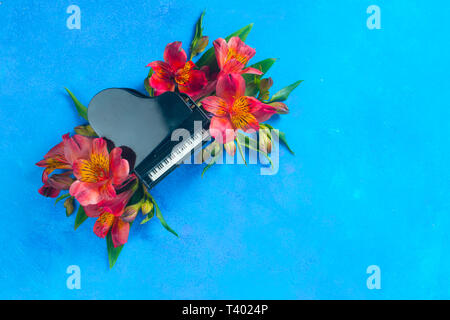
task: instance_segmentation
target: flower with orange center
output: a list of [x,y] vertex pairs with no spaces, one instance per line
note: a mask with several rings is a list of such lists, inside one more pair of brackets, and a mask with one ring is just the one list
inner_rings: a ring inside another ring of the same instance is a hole
[[238,37],[232,37],[228,42],[222,38],[215,40],[213,44],[215,49],[215,53],[217,60],[218,65],[221,71],[219,77],[219,78],[224,75],[232,73],[239,74],[245,74],[247,73],[261,75],[262,73],[261,71],[250,67],[244,68],[249,61],[256,53],[254,49],[247,45]]
[[[45,155],[43,160],[39,161],[36,165],[45,168],[42,177],[43,186],[39,189],[39,193],[47,197],[57,197],[61,190],[69,189],[70,186],[73,181],[71,177],[72,171],[72,166],[74,161],[79,158],[86,157],[92,144],[92,139],[90,138],[79,135],[74,135],[72,138],[68,133],[63,136],[63,141],[54,147]],[[50,175],[53,171],[58,169],[66,172]]]
[[74,174],[77,179],[70,187],[70,194],[76,198],[82,206],[97,204],[101,201],[111,199],[116,197],[115,187],[120,187],[122,183],[126,180],[129,174],[129,166],[128,161],[121,158],[122,148],[114,148],[109,155],[105,140],[101,138],[97,138],[93,140],[92,147],[87,158],[76,160],[73,165],[73,170]]
[[192,61],[187,61],[187,56],[185,52],[181,47],[182,43],[180,42],[174,42],[167,45],[164,52],[164,61],[154,61],[148,64],[147,67],[151,67],[154,72],[149,81],[150,86],[155,89],[155,94],[158,95],[167,91],[174,91],[176,86],[178,86],[178,90],[191,96],[198,94],[205,86],[208,82],[203,71],[194,69],[197,68]]
[[[98,237],[103,238],[111,231],[112,240],[115,247],[125,244],[128,238],[130,227],[130,223],[122,218],[125,208],[127,204],[135,192],[136,188],[131,188],[120,193],[114,198],[107,200],[101,200],[98,204],[85,206],[84,208],[87,216],[97,218],[97,220],[94,225],[94,232]],[[132,177],[133,181],[136,178]]]
[[[205,98],[201,102],[204,109],[213,114],[210,126],[210,134],[220,143],[225,144],[235,139],[235,131],[240,129],[244,131],[251,129],[259,131],[259,123],[268,120],[276,111],[274,107],[263,103],[254,97],[245,96],[245,82],[241,75],[237,74],[229,74],[218,79],[216,91],[217,96],[210,96]],[[229,153],[234,154],[235,147],[232,148]]]

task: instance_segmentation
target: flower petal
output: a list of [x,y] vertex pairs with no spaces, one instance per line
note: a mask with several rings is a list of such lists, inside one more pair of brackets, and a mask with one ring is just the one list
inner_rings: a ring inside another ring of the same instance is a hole
[[255,68],[250,67],[246,67],[248,68],[243,69],[241,73],[246,74],[252,74],[259,75],[263,75],[263,72]]
[[204,99],[201,102],[202,107],[207,111],[218,117],[223,117],[227,115],[228,113],[228,106],[225,100],[219,97],[215,96],[209,96]]
[[228,105],[233,105],[234,100],[244,95],[245,91],[245,81],[241,75],[237,74],[228,74],[226,75],[221,75],[218,80],[216,90],[217,96],[221,97],[226,101]]
[[119,218],[116,218],[112,228],[111,234],[114,247],[117,247],[126,243],[127,242],[130,228],[130,224],[129,223],[124,221]]
[[206,86],[208,82],[206,76],[203,71],[197,70],[191,70],[190,73],[189,77],[189,81],[185,84],[181,85],[180,83],[179,87],[179,91],[187,94],[191,96],[192,96],[198,93]]
[[223,118],[214,116],[211,120],[210,127],[210,132],[211,136],[215,138],[219,143],[225,143],[234,140],[235,134],[235,130],[234,130],[230,121],[228,118]]
[[102,208],[97,205],[89,205],[83,207],[85,212],[88,217],[94,217],[92,218],[98,217],[104,213],[105,211],[101,209]]
[[94,156],[99,156],[103,158],[109,159],[109,155],[107,147],[107,141],[102,138],[97,138],[93,140],[93,142],[91,150],[91,157]]
[[181,47],[182,43],[180,41],[176,41],[176,42],[169,43],[166,47],[164,53],[164,61],[170,65],[173,71],[183,67],[185,64],[187,60],[187,56],[185,52]]
[[89,153],[92,148],[92,143],[93,139],[79,135],[74,135],[72,138],[67,135],[63,136],[64,149],[64,153],[65,157],[70,164],[73,164],[76,160],[84,158],[84,159],[88,157]]
[[247,101],[249,102],[250,111],[254,116],[258,122],[264,122],[271,118],[272,115],[276,113],[276,109],[272,106],[265,104],[261,102],[257,99],[253,97],[247,97]]
[[256,51],[252,48],[244,43],[239,37],[236,36],[231,38],[228,42],[228,44],[229,50],[233,51],[233,52],[244,65],[255,55]]
[[152,88],[155,89],[155,95],[159,95],[167,91],[174,91],[175,87],[175,85],[173,81],[159,77],[155,72],[149,80],[149,83]]
[[158,76],[159,77],[163,79],[169,79],[173,76],[174,72],[169,64],[162,61],[153,61],[147,65],[147,67],[151,67],[153,70]]
[[122,159],[121,155],[122,153],[122,149],[120,148],[115,148],[111,151],[110,156],[110,174],[112,177],[112,183],[116,185],[119,185],[123,183],[127,178],[129,174],[129,164],[127,160],[123,159]]
[[115,218],[112,214],[106,212],[99,216],[99,217],[95,223],[94,226],[94,232],[97,236],[104,239],[108,232],[111,228],[114,222]]
[[49,197],[54,198],[58,196],[61,190],[59,189],[54,188],[47,184],[44,184],[38,191],[40,194],[46,197]]
[[47,179],[46,180],[49,186],[50,186],[56,189],[63,190],[68,190],[71,184],[72,184],[74,180],[71,176],[72,172],[70,171],[59,174],[54,174]]
[[213,43],[216,57],[219,68],[222,69],[226,61],[228,53],[228,45],[225,39],[221,38],[217,38]]
[[69,190],[70,194],[78,200],[82,206],[97,204],[102,198],[99,191],[98,184],[93,183],[82,182],[78,180],[71,184],[71,186]]

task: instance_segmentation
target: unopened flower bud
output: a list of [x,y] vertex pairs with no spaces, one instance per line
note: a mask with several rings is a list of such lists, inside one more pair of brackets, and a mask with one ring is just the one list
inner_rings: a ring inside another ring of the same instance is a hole
[[273,79],[269,77],[261,80],[259,86],[261,92],[268,92],[271,87],[272,87],[273,83]]
[[144,201],[141,207],[142,212],[145,216],[146,215],[152,211],[153,209],[153,203],[148,199],[145,201]]
[[271,133],[270,132],[268,129],[260,129],[259,132],[259,149],[264,152],[267,153],[271,153],[272,149]]
[[136,217],[138,213],[138,212],[141,208],[141,204],[139,201],[139,203],[132,205],[126,207],[121,217],[122,220],[126,222],[133,222]]
[[289,109],[287,105],[281,102],[275,102],[268,104],[275,108],[277,113],[280,114],[287,114],[289,113]]
[[69,217],[74,211],[74,198],[72,197],[70,197],[66,199],[64,203],[64,206],[66,210],[66,216]]
[[52,187],[56,189],[64,190],[68,190],[69,189],[71,185],[75,180],[71,175],[71,172],[65,172],[58,174],[54,174],[48,178],[47,183]]
[[78,126],[74,128],[75,132],[78,134],[89,137],[96,137],[97,135],[96,133],[90,125],[81,125],[83,126]]

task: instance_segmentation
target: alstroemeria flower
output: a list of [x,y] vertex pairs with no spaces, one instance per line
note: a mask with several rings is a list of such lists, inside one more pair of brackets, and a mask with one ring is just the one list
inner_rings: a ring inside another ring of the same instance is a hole
[[235,139],[235,131],[239,129],[246,131],[250,129],[257,131],[259,130],[259,123],[268,120],[276,111],[272,106],[265,104],[253,97],[244,96],[245,92],[245,81],[239,74],[229,74],[226,76],[219,78],[216,91],[217,96],[210,96],[205,98],[201,102],[204,109],[213,114],[210,126],[210,134],[220,143],[227,143]]
[[122,152],[121,148],[114,148],[109,155],[106,142],[103,138],[97,138],[93,140],[91,149],[88,157],[84,159],[79,159],[74,162],[73,167],[74,176],[78,179],[70,186],[70,194],[76,198],[82,206],[84,206],[96,204],[103,200],[108,200],[116,197],[115,187],[119,187],[128,178],[129,172],[129,162],[121,157]]
[[167,44],[164,53],[164,61],[154,61],[148,64],[147,67],[151,67],[154,72],[149,81],[150,86],[155,89],[155,94],[158,95],[167,91],[174,91],[177,84],[178,90],[191,96],[198,94],[207,83],[206,75],[200,70],[196,70],[195,64],[191,61],[187,61],[187,56],[185,52],[181,47],[182,43],[178,41]]
[[246,65],[251,58],[255,55],[256,51],[252,48],[244,43],[239,37],[232,37],[227,43],[225,39],[221,38],[214,41],[215,54],[216,56],[218,65],[221,71],[220,77],[229,74],[233,73],[238,74],[253,74],[260,75],[264,74],[260,70],[253,68],[249,67],[245,68]]
[[129,235],[130,223],[121,218],[124,212],[125,207],[134,193],[135,189],[130,189],[118,194],[115,198],[108,200],[104,200],[95,205],[89,205],[84,207],[87,216],[98,218],[94,225],[94,232],[99,238],[104,238],[110,230],[114,247],[122,245],[126,243]]
[[[68,133],[63,136],[63,141],[54,147],[45,155],[43,160],[39,161],[36,165],[45,168],[42,177],[42,181],[44,184],[39,190],[40,194],[47,197],[57,197],[61,190],[69,189],[70,185],[74,180],[71,178],[73,162],[77,159],[83,157],[87,157],[92,144],[92,139],[90,138],[79,135],[74,135],[72,138]],[[56,169],[67,170],[65,172],[48,176]]]

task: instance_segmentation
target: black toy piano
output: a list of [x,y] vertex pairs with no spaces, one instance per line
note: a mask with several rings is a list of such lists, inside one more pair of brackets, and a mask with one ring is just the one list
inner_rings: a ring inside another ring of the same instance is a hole
[[[208,131],[210,120],[205,111],[186,95],[181,93],[167,92],[155,97],[148,97],[132,89],[124,89],[114,88],[104,90],[95,95],[88,106],[88,116],[90,124],[100,137],[104,137],[114,142],[116,146],[126,146],[132,149],[136,155],[135,173],[146,185],[149,190],[153,187],[180,164],[183,160],[191,155],[193,150],[199,149],[205,141],[210,139]],[[172,134],[176,129],[183,129],[184,135],[180,140],[174,141]]]

